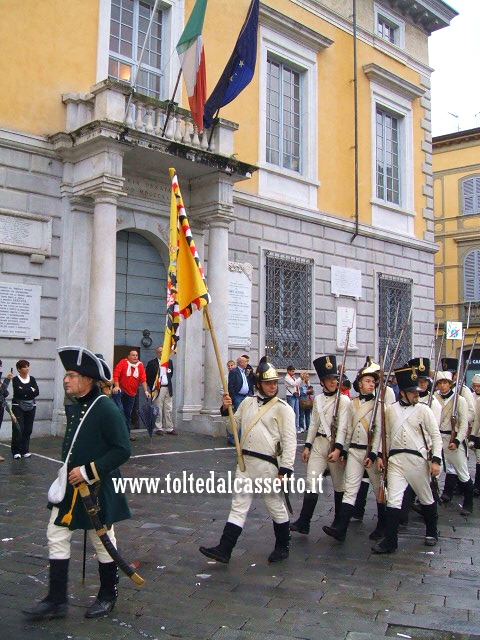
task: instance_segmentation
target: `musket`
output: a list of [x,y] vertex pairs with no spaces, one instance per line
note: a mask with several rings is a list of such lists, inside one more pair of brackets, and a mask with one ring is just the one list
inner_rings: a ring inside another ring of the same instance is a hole
[[352,326],[348,327],[346,331],[345,341],[341,367],[339,373],[339,378],[337,391],[336,393],[330,429],[331,434],[330,439],[330,454],[335,450],[335,446],[337,431],[337,422],[341,391],[341,382],[343,378],[348,347],[350,333],[353,327],[353,320],[352,322]]
[[458,420],[458,398],[461,392],[462,387],[458,384],[463,378],[461,365],[463,353],[465,337],[466,330],[464,329],[462,334],[462,338],[459,356],[458,358],[457,381],[454,392],[452,403],[452,410],[450,422],[451,422],[451,429],[450,444],[454,442],[457,437],[457,433],[456,428]]
[[100,508],[96,503],[91,495],[89,487],[86,482],[82,482],[76,485],[80,494],[84,506],[91,522],[97,534],[106,550],[118,567],[134,582],[138,585],[143,585],[145,581],[121,556],[108,536],[107,527],[103,525],[98,515]]
[[429,361],[432,362],[435,351],[436,340],[438,339],[438,336],[440,321],[438,321],[434,337],[432,339],[431,348],[430,350]]
[[406,320],[401,329],[399,337],[389,366],[389,370],[386,379],[382,380],[381,399],[381,431],[382,453],[381,457],[383,469],[381,473],[380,486],[377,498],[377,502],[382,503],[386,503],[386,491],[387,479],[388,461],[386,436],[385,413],[385,403],[386,383],[390,378],[396,361],[403,336],[407,326],[409,325],[412,311],[412,303]]
[[[465,384],[466,377],[471,361],[474,349],[475,348],[478,337],[479,332],[477,332],[474,337],[470,350],[469,356],[465,364],[465,366],[463,370],[462,380],[460,382],[460,389],[462,389]],[[458,385],[458,381],[457,379],[457,383]]]
[[431,386],[428,402],[427,404],[430,409],[431,407],[435,391],[437,376],[440,364],[442,350],[445,338],[445,331],[443,331],[439,349],[437,358],[435,366],[434,375],[432,382],[432,388]]

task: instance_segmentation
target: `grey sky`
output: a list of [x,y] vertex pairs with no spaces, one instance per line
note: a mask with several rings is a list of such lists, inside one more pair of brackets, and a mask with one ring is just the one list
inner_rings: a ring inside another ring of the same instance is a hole
[[[432,120],[433,136],[441,135],[480,126],[480,83],[478,79],[478,72],[480,64],[480,0],[449,0],[448,4],[460,14],[452,20],[450,26],[433,33],[429,40],[429,49],[430,65],[434,70],[432,77]],[[454,113],[458,118],[449,114]]]

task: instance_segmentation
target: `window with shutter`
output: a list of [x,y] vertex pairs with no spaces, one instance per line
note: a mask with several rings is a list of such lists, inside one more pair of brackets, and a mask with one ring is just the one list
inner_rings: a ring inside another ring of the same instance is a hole
[[480,213],[480,176],[473,176],[463,180],[461,184],[462,196],[462,213],[466,215]]
[[477,249],[469,252],[464,259],[464,301],[480,301],[480,249]]

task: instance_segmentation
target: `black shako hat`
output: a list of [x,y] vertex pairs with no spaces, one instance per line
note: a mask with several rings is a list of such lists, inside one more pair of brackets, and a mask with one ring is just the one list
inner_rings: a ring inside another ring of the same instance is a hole
[[406,391],[414,391],[418,390],[417,381],[418,383],[418,370],[414,367],[405,367],[407,368],[398,369],[394,371],[395,376],[400,390]]
[[429,378],[430,368],[430,360],[427,358],[418,357],[410,359],[406,364],[405,367],[416,367],[417,371],[418,378]]
[[444,371],[457,372],[458,366],[458,359],[454,358],[442,358],[441,362],[442,370]]
[[60,359],[66,371],[74,371],[84,376],[97,380],[109,381],[112,377],[111,371],[107,363],[101,358],[84,347],[74,346],[65,346],[57,349]]
[[313,360],[313,365],[320,380],[329,376],[334,376],[340,378],[337,370],[336,355],[323,355]]

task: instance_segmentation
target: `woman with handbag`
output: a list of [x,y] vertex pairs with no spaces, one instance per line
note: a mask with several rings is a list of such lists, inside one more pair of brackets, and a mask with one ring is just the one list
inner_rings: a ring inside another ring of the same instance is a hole
[[299,431],[302,432],[308,431],[313,406],[314,396],[315,396],[313,387],[309,383],[309,372],[303,372],[299,375],[302,382],[300,386],[299,411],[299,423],[300,427]]
[[19,374],[13,378],[12,383],[13,390],[12,411],[17,420],[17,428],[12,427],[12,432],[11,449],[13,458],[17,460],[22,458],[28,458],[32,456],[29,450],[30,439],[32,432],[36,409],[36,404],[35,399],[39,394],[39,389],[35,378],[29,374],[30,363],[23,358],[16,363],[16,368]]

